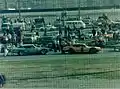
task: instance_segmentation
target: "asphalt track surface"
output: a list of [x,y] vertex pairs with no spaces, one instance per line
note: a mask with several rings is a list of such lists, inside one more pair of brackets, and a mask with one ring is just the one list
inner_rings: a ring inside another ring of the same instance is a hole
[[[41,55],[23,56],[12,56],[2,57],[2,55],[1,54],[0,60],[3,61],[26,61],[24,60],[29,61],[34,60],[32,61],[42,60],[40,61],[45,60],[54,61],[59,59],[59,60],[63,61],[66,60],[70,61],[68,60],[80,59],[79,61],[83,62],[81,63],[87,62],[91,63],[90,62],[94,64],[97,69],[98,65],[101,66],[103,65],[103,67],[108,64],[114,68],[111,67],[111,69],[107,71],[101,72],[99,72],[83,74],[82,75],[80,74],[73,76],[61,76],[53,78],[45,78],[37,79],[23,80],[22,79],[20,84],[14,84],[15,81],[8,83],[6,87],[9,88],[7,87],[14,88],[12,87],[23,88],[53,88],[58,89],[56,88],[76,89],[94,89],[98,88],[102,89],[107,88],[118,88],[120,87],[119,82],[120,84],[120,68],[117,68],[120,62],[120,52],[113,52],[113,50],[111,49],[104,49],[103,51],[98,53],[99,54],[74,54],[70,55],[70,54],[63,55],[59,53],[50,53],[46,55]],[[32,83],[35,82],[34,84]]]
[[112,48],[111,49],[109,48],[105,48],[107,49],[102,49],[102,51],[97,53],[98,54],[61,54],[60,52],[54,53],[56,52],[48,52],[47,55],[35,55],[21,56],[16,55],[16,54],[11,56],[10,52],[9,55],[5,57],[4,58],[2,52],[0,55],[0,60],[6,60],[13,61],[14,60],[16,61],[19,60],[17,61],[22,60],[39,60],[37,59],[42,60],[56,60],[58,57],[61,61],[63,59],[67,59],[68,60],[74,58],[72,59],[77,58],[82,58],[80,59],[84,58],[82,59],[87,58],[94,57],[95,58],[99,58],[104,57],[102,58],[107,57],[118,57],[120,54],[120,52],[114,52]]

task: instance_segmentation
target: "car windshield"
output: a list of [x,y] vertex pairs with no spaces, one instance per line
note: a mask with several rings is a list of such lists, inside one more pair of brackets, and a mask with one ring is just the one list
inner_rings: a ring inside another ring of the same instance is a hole
[[73,45],[73,47],[80,47],[80,45]]
[[32,45],[28,45],[30,46],[24,46],[24,48],[34,48],[34,46]]
[[41,38],[41,40],[53,40],[53,38],[51,37],[45,37]]
[[32,45],[27,45],[23,46],[18,47],[20,48],[34,48],[34,46]]
[[86,45],[79,45],[82,47],[86,47]]
[[23,36],[30,37],[34,35],[31,34],[26,34]]

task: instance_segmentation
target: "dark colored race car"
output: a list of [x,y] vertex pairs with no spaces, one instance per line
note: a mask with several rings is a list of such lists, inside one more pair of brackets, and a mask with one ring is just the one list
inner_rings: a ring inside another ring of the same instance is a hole
[[74,44],[72,45],[63,47],[62,52],[62,53],[66,53],[66,52],[71,54],[74,53],[96,53],[102,50],[101,49],[100,47],[91,47],[84,44]]

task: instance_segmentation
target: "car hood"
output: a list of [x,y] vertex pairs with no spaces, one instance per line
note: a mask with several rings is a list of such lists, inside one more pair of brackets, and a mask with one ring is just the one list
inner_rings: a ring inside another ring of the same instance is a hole
[[35,47],[39,49],[39,50],[44,49],[48,49],[49,51],[49,48],[45,47]]
[[87,48],[95,48],[99,50],[101,50],[101,48],[99,47],[90,46]]

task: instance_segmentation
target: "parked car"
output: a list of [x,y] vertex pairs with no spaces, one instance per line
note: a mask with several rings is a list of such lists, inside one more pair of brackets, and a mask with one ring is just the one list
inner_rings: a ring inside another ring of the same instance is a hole
[[104,48],[106,45],[106,41],[105,43],[104,39],[95,39],[97,40],[93,40],[87,43],[89,46],[96,46],[102,48]]
[[44,26],[45,22],[44,18],[40,17],[39,18],[35,18],[34,21],[35,23],[35,27],[37,31],[44,31]]
[[92,28],[93,22],[92,24],[92,19],[90,18],[84,18],[82,21],[86,24],[86,28]]
[[24,55],[33,55],[40,54],[44,55],[48,53],[47,52],[50,50],[48,48],[42,47],[38,47],[33,44],[24,44],[26,45],[22,45],[19,47],[15,47],[10,50],[9,48],[10,52],[15,53],[16,53],[21,56]]
[[48,31],[54,31],[58,28],[56,27],[51,25],[47,25],[46,27]]
[[31,44],[36,42],[39,36],[35,35],[37,34],[31,33],[25,33],[23,37],[23,43],[26,44]]
[[74,53],[96,53],[102,50],[101,49],[100,47],[92,47],[88,46],[85,44],[81,44],[77,43],[79,44],[75,44],[68,46],[63,47],[62,52],[62,53],[66,53],[67,52],[71,54]]
[[86,31],[88,32],[83,32],[84,37],[85,39],[89,39],[93,37],[92,31]]
[[55,38],[52,36],[44,36],[40,38],[38,38],[37,44],[43,44],[45,47],[46,45],[50,48],[51,45],[52,47],[53,42],[54,44]]

